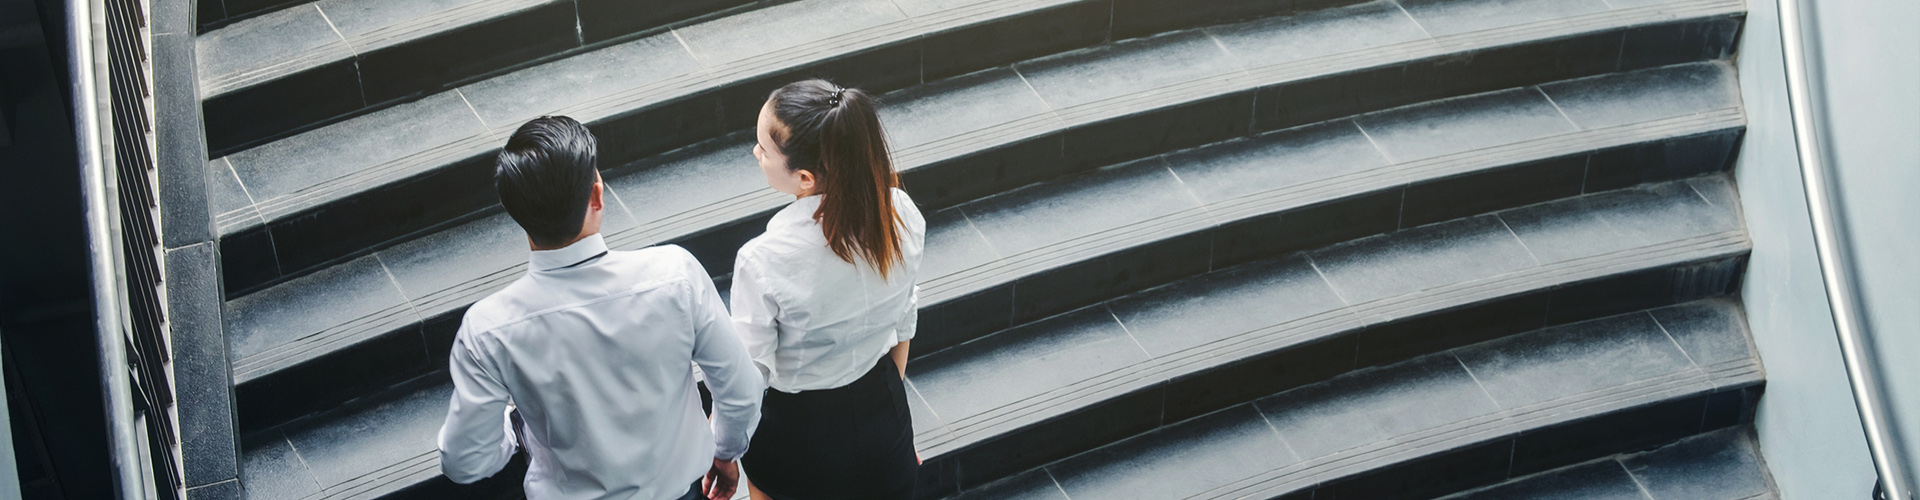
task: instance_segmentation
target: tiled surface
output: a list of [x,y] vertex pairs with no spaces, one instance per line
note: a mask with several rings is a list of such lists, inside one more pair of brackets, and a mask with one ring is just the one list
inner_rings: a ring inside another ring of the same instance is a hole
[[1580,394],[1633,382],[1686,372],[1695,368],[1689,360],[1652,318],[1642,315],[1633,315],[1623,318],[1613,318],[1555,328],[1537,334],[1497,340],[1463,349],[1458,352],[1460,360],[1502,408],[1515,409],[1547,402],[1543,397],[1560,394]]
[[1750,430],[1742,428],[1718,431],[1691,438],[1648,452],[1572,466],[1516,480],[1490,488],[1449,496],[1443,500],[1740,500],[1773,492],[1762,477],[1764,466],[1758,462],[1751,439],[1743,435]]
[[594,43],[651,28],[679,22],[701,15],[720,11],[724,9],[751,4],[752,0],[581,0],[577,2],[581,31],[586,43]]
[[249,500],[297,500],[320,492],[323,487],[313,475],[292,446],[280,432],[271,432],[248,438],[243,444],[243,460],[240,477],[241,483],[247,488]]
[[372,255],[336,266],[278,287],[245,296],[230,302],[227,307],[231,312],[226,319],[230,357],[239,361],[349,319],[362,317],[392,307],[406,307],[406,301],[383,266]]
[[1499,144],[1575,131],[1575,127],[1538,91],[1531,88],[1506,91],[1445,100],[1362,116],[1355,119],[1373,140],[1395,161],[1408,161],[1473,150]]
[[1392,441],[1408,434],[1498,412],[1499,408],[1475,382],[1474,377],[1450,356],[1436,356],[1378,369],[1358,372],[1326,383],[1285,392],[1256,402],[1296,454],[1303,459],[1319,458],[1367,444]]
[[197,37],[195,50],[199,66],[198,71],[203,82],[215,79],[228,78],[301,54],[324,49],[342,56],[351,56],[352,50],[330,25],[321,11],[311,6],[302,6],[264,15],[227,28]]
[[1573,122],[1588,130],[1688,115],[1739,106],[1737,82],[1725,66],[1718,64],[1692,64],[1615,74],[1544,85],[1542,89]]
[[993,261],[999,257],[957,207],[936,212],[923,214],[927,222],[927,233],[920,271],[924,277],[942,276],[967,269]]
[[1771,488],[1764,474],[1764,468],[1752,442],[1737,431],[1725,431],[1681,442],[1671,446],[1622,461],[1654,500],[1676,500],[1700,498],[1726,499],[1743,498],[1770,492]]
[[1571,467],[1508,483],[1486,490],[1450,498],[1450,500],[1648,500],[1630,475],[1614,459],[1601,462]]
[[[1200,203],[1183,189],[1179,181],[1157,157],[1009,192],[961,207],[999,255],[1013,255],[1139,221],[1198,207]],[[1056,221],[1075,221],[1070,227],[1060,227]]]
[[1232,141],[1167,156],[1167,164],[1202,202],[1213,204],[1252,194],[1384,167],[1389,162],[1350,121],[1338,121],[1276,132],[1248,139]]
[[1057,108],[1066,108],[1206,77],[1236,72],[1238,68],[1211,37],[1202,32],[1186,31],[1145,39],[1121,42],[1014,65],[1047,103]]
[[[1257,456],[1270,460],[1280,448],[1309,459],[1495,412],[1503,405],[1544,394],[1584,393],[1595,387],[1614,387],[1655,376],[1654,370],[1635,368],[1655,359],[1659,366],[1688,366],[1688,360],[1649,315],[1643,314],[1549,330],[1462,351],[1460,360],[1440,355],[1381,369],[1362,371],[1325,383],[1282,393],[1257,403],[1274,427],[1258,427],[1263,432],[1278,432],[1282,439]],[[1183,292],[1214,293],[1222,299],[1208,307],[1253,311],[1263,304],[1284,303],[1307,310],[1336,306],[1325,284],[1298,258],[1236,268],[1187,285],[1179,284],[1115,302],[1114,310],[1129,312],[1120,321],[1105,307],[1094,307],[1028,325],[922,357],[910,365],[915,394],[916,425],[925,432],[946,422],[1004,408],[1011,403],[1130,366],[1149,365],[1156,334],[1178,326],[1169,318],[1195,311],[1176,306],[1154,309],[1129,304],[1156,304],[1151,298]],[[404,402],[445,397],[429,389],[370,410],[355,410],[312,430],[287,431],[304,454],[303,439],[314,439],[324,460],[329,444],[320,437],[352,421],[369,428],[420,426],[428,436],[443,403]],[[1654,314],[1673,318],[1684,345],[1711,346],[1727,342],[1711,338],[1741,331],[1738,323],[1715,319],[1716,310],[1690,306]],[[1192,456],[1191,452],[1154,451],[1116,455],[1111,462],[1148,463]],[[1226,480],[1221,475],[1193,474],[1154,487],[1200,487]],[[363,472],[372,465],[312,466],[322,481]],[[1204,443],[1209,432],[1245,432],[1249,427],[1227,427],[1189,436],[1166,430],[1155,435],[1183,435],[1167,442]],[[380,449],[397,458],[431,443],[402,444]],[[1112,473],[1104,464],[1097,471],[1053,472],[1079,478],[1099,478]],[[1223,332],[1259,326],[1236,318],[1214,327]],[[1115,481],[1094,479],[1077,483],[1096,492]],[[1298,313],[1283,310],[1264,317],[1276,322]],[[1388,420],[1358,420],[1369,415],[1398,415]],[[1645,355],[1649,349],[1664,350],[1666,357]],[[1481,354],[1489,349],[1504,357]]]
[[[1309,33],[1350,31],[1365,26],[1399,26],[1382,33],[1412,33],[1407,16],[1386,10],[1387,4],[1371,4],[1310,15],[1289,25],[1257,26],[1250,24],[1231,29],[1184,31],[1031,61],[1018,66],[1031,86],[1055,106],[1084,103],[1198,78],[1202,72],[1217,75],[1237,72],[1236,57],[1307,57],[1309,53],[1275,56],[1269,52],[1309,46],[1281,39],[1308,32],[1306,40],[1395,40],[1392,36],[1317,36]],[[807,30],[836,33],[876,25],[849,13],[870,12],[875,19],[904,15],[877,7],[836,3],[842,15],[830,22],[817,22],[800,30],[768,29],[751,21],[806,22],[806,16],[777,14],[784,9],[800,9],[799,3],[747,11],[664,34],[595,51],[469,85],[457,93],[484,121],[484,125],[502,132],[518,120],[618,90],[644,85],[654,79],[693,72],[696,57],[711,65],[712,54],[702,54],[700,34],[755,29],[754,35],[807,38]],[[354,130],[381,129],[375,138],[410,137],[402,146],[386,141],[326,136],[337,127],[329,127],[257,148],[232,158],[254,192],[256,200],[269,201],[287,192],[408,157],[471,133],[459,126],[440,126],[424,131],[406,129],[418,120],[383,125],[369,116],[356,120]],[[1217,113],[1215,104],[1233,107],[1254,102],[1251,96],[1212,104],[1166,116],[1151,116],[1120,128],[1136,131],[1099,131],[1094,135],[1114,135],[1109,141],[1070,139],[1066,148],[1072,154],[1109,162],[1101,151],[1122,151],[1114,159],[1191,146],[1244,132],[1245,123],[1199,133],[1189,130]],[[965,123],[971,117],[993,122],[1036,110],[1030,98],[982,101],[954,92],[937,99],[946,110],[945,119],[920,121],[938,125],[923,130],[913,126],[895,126],[896,148],[915,142],[951,136],[965,127],[944,125]],[[605,127],[643,136],[638,140],[610,140],[608,144],[639,145],[633,152],[608,151],[608,157],[624,159],[676,146],[686,139],[675,135],[704,136],[714,125],[685,123],[668,129],[694,130],[675,132],[625,122]],[[437,223],[437,213],[392,222],[381,234],[368,236],[368,242],[342,243],[316,252],[330,254],[291,259],[290,273],[304,272],[309,265],[339,257],[331,253],[348,252]],[[418,183],[398,189],[377,190],[365,197],[381,197],[381,202],[325,194],[305,203],[353,204],[399,203],[391,200],[430,183]],[[665,115],[704,118],[711,103],[690,103],[687,109],[676,108]],[[299,227],[278,227],[283,240],[312,243],[291,233],[308,231]],[[1003,75],[993,84],[994,92],[1020,91]],[[260,179],[259,171],[297,172],[274,179]],[[269,220],[297,216],[277,208],[265,214]],[[300,161],[314,162],[313,168],[289,169],[282,165]],[[462,199],[446,213],[460,213],[468,203],[483,203]],[[1366,50],[1363,46],[1314,49],[1319,51]],[[404,206],[392,211],[423,212],[416,207]],[[909,123],[908,113],[900,113],[898,123]],[[325,146],[345,153],[322,154]],[[450,113],[456,105],[435,112]],[[412,168],[441,168],[432,164]],[[445,92],[429,99],[445,99]],[[955,110],[964,115],[952,120]],[[552,80],[569,80],[559,86]],[[319,217],[328,211],[314,210]],[[292,247],[312,248],[304,243]]]
[[972,488],[955,497],[955,500],[1070,500],[1046,470],[1036,469],[993,483],[976,488]]
[[510,128],[540,115],[557,112],[575,105],[698,71],[700,66],[671,33],[647,37],[514,72],[462,87],[459,92],[491,128]]
[[1119,299],[1111,303],[1113,311],[1148,352],[1156,356],[1165,356],[1227,337],[1311,315],[1339,309],[1345,306],[1303,257],[1295,256],[1236,267]]
[[1583,14],[1605,11],[1610,8],[1606,0],[1400,0],[1400,4],[1432,35],[1438,37],[1543,21]]
[[677,30],[680,37],[702,62],[709,65],[723,64],[876,26],[906,19],[906,15],[888,0],[826,0],[819,2],[796,2],[743,13]]
[[1535,262],[1524,245],[1494,216],[1480,216],[1347,243],[1309,253],[1315,264],[1327,277],[1341,297],[1351,304],[1359,304],[1442,285],[1497,275],[1534,266]]
[[1298,461],[1258,412],[1246,405],[1202,417],[1084,454],[1048,468],[1070,498],[1181,498],[1261,472],[1285,466]]
[[377,400],[346,408],[310,426],[295,424],[285,431],[288,440],[299,452],[302,460],[322,484],[336,485],[379,469],[435,450],[438,431],[445,419],[447,403],[452,387],[434,380],[413,389],[383,395]]
[[[1570,339],[1567,327],[1537,331],[1475,347],[1477,356],[1432,355],[1378,369],[1361,371],[1165,427],[1045,467],[1071,497],[1114,498],[1178,498],[1236,490],[1213,490],[1228,484],[1248,485],[1246,479],[1285,470],[1296,474],[1329,471],[1289,486],[1304,496],[1313,492],[1381,498],[1417,489],[1441,495],[1507,480],[1511,482],[1449,498],[1495,499],[1644,500],[1642,483],[1652,499],[1741,499],[1766,491],[1759,463],[1737,429],[1693,437],[1656,435],[1655,445],[1682,441],[1642,455],[1614,456],[1635,450],[1592,441],[1565,443],[1559,451],[1578,458],[1571,465],[1539,475],[1508,467],[1508,460],[1530,459],[1510,452],[1515,435],[1584,433],[1636,440],[1646,420],[1686,420],[1689,415],[1632,410],[1586,420],[1563,412],[1551,426],[1536,419],[1514,419],[1492,400],[1515,386],[1501,385],[1517,375],[1479,361],[1492,357],[1550,369],[1539,372],[1607,379],[1598,386],[1617,388],[1661,381],[1662,372],[1630,369],[1620,373],[1595,373],[1592,362],[1618,358],[1616,347]],[[1574,326],[1623,334],[1628,345],[1649,331],[1671,351],[1675,348],[1643,312]],[[1614,397],[1581,384],[1529,384],[1529,399],[1577,406],[1581,400]],[[1659,407],[1691,408],[1691,419],[1700,417],[1699,397],[1669,392]],[[1479,444],[1454,441],[1442,448],[1434,439],[1491,427],[1497,435],[1480,434]],[[1696,394],[1712,391],[1711,385],[1697,380],[1677,383]],[[1721,329],[1704,334],[1744,338],[1744,329]],[[1392,455],[1416,448],[1427,449],[1420,456]],[[1319,464],[1310,470],[1288,469],[1294,463]],[[1572,414],[1606,410],[1566,408]]]
[[1224,26],[1207,28],[1244,68],[1254,69],[1318,57],[1419,40],[1428,38],[1427,33],[1391,1],[1376,1],[1353,6]]
[[888,132],[889,146],[897,150],[904,150],[957,135],[991,128],[996,125],[1047,113],[1051,110],[1014,71],[1004,68],[994,69],[919,86],[886,95],[881,110],[882,121]]
[[[1112,167],[1009,192],[929,214],[931,243],[923,274],[931,279],[1003,261],[1010,256],[1182,212],[1202,228],[1213,223],[1199,202],[1221,203],[1252,194],[1353,175],[1386,172],[1371,188],[1399,181],[1366,135],[1351,122],[1343,121],[1278,132]],[[1529,231],[1524,218],[1488,216],[1359,241],[1313,253],[1312,279],[1300,271],[1284,290],[1262,283],[1253,288],[1271,298],[1239,297],[1200,304],[1242,304],[1262,314],[1189,315],[1188,319],[1141,323],[1137,336],[1148,353],[1165,355],[1240,334],[1255,324],[1277,324],[1337,307],[1503,273],[1531,265],[1528,245],[1541,241],[1539,255],[1554,257],[1549,239]],[[1396,220],[1410,226],[1398,205],[1419,199],[1390,191],[1288,212],[1271,226],[1262,221],[1236,223],[1211,236],[1207,231],[1123,243],[1130,246],[1153,244],[1104,257],[1066,254],[1078,263],[999,277],[988,270],[987,279],[1036,278],[1011,282],[1013,296],[989,301],[1012,306],[1011,312],[966,309],[967,321],[954,321],[934,309],[922,319],[941,324],[930,328],[926,349],[937,349],[991,332],[1004,325],[995,316],[1025,321],[1244,261],[1391,229]],[[608,172],[608,186],[615,203],[603,229],[616,237],[635,224],[650,224],[697,210],[717,192],[764,192],[759,173],[746,162],[748,144],[742,139],[716,141]],[[458,311],[466,302],[434,298],[446,290],[491,273],[519,267],[523,238],[506,217],[497,213],[379,251],[377,259],[421,317],[439,317]],[[1733,220],[1685,183],[1634,198],[1635,213],[1695,213],[1704,220]],[[1638,244],[1698,232],[1695,226],[1633,238],[1620,238],[1606,220],[1569,220],[1567,238]],[[1592,218],[1597,200],[1627,196],[1616,193],[1533,209]],[[1234,239],[1256,236],[1265,231],[1283,247],[1249,252]],[[1387,211],[1364,223],[1315,215],[1370,213],[1375,200]],[[703,258],[719,274],[731,263],[730,253],[716,251]],[[1141,299],[1115,307],[1122,316],[1157,307]],[[1197,335],[1183,333],[1187,322],[1203,320],[1221,327]],[[1464,107],[1465,128],[1484,123],[1482,107]],[[695,249],[731,238],[717,233],[686,242]],[[721,232],[742,232],[740,240],[758,232],[758,225],[744,223]],[[352,317],[327,315],[308,327],[312,331]],[[1005,74],[980,73],[981,81],[1011,83]],[[287,332],[266,343],[274,346],[304,334]],[[1219,288],[1254,286],[1220,277]],[[1290,308],[1261,307],[1257,299],[1285,302]],[[1446,118],[1436,113],[1427,120],[1442,129]],[[1517,239],[1504,225],[1508,218],[1523,237]],[[272,301],[253,300],[247,307],[272,307]],[[781,201],[768,198],[764,210],[776,209]],[[1347,233],[1381,223],[1385,228]],[[1330,234],[1334,240],[1309,241]]]
[[603,182],[607,189],[617,195],[636,219],[644,223],[657,221],[735,196],[760,191],[770,191],[752,153],[752,137],[731,137],[667,154],[615,171],[603,172]]
[[[300,190],[330,182],[342,176],[362,172],[369,168],[483,132],[484,128],[469,106],[456,94],[440,94],[394,108],[390,112],[368,115],[226,157],[254,199],[261,202],[288,195]],[[298,169],[286,168],[290,165],[299,165]],[[364,133],[373,130],[381,131],[376,134]]]
[[[256,224],[264,223],[254,211],[252,198],[247,194],[225,159],[208,160],[205,173],[209,210],[215,219],[224,222],[245,218],[254,220]],[[228,214],[236,211],[240,213],[240,217],[229,218]]]
[[412,240],[380,252],[379,259],[393,275],[397,285],[407,297],[421,298],[497,270],[517,267],[524,271],[524,263],[528,257],[527,235],[508,215],[502,212],[440,232]]
[[[474,4],[481,0],[321,0],[315,3],[342,35],[352,39],[403,21],[410,21],[459,7]],[[519,0],[514,2],[499,2],[526,4],[540,1]]]
[[[1704,234],[1739,229],[1737,215],[1707,204],[1704,198],[1688,195],[1694,192],[1683,183],[1669,183],[1644,188],[1610,192],[1572,200],[1567,203],[1529,207],[1503,213],[1499,216],[1544,264],[1598,255],[1669,239],[1678,234]],[[1592,221],[1599,221],[1604,230],[1574,229],[1590,227]]]
[[908,363],[909,375],[933,411],[951,421],[987,411],[1128,366],[1148,362],[1148,357],[1106,309],[1097,307],[1083,310],[958,346]]
[[1727,329],[1744,328],[1744,316],[1735,303],[1716,301],[1655,310],[1650,313],[1674,339],[1676,343],[1693,362],[1703,367],[1753,357],[1753,350],[1748,340],[1744,338],[1709,335],[1705,333]]

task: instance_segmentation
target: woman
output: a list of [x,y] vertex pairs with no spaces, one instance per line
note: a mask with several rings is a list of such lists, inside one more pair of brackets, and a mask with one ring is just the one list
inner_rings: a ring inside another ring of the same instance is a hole
[[917,318],[917,279],[926,222],[897,182],[873,98],[860,90],[842,88],[822,80],[806,80],[777,89],[760,111],[754,152],[771,188],[795,196],[797,200],[774,215],[765,233],[746,243],[737,257],[731,295],[733,319],[751,355],[770,381],[760,424],[742,461],[754,498],[776,500],[911,499],[918,465],[903,378]]

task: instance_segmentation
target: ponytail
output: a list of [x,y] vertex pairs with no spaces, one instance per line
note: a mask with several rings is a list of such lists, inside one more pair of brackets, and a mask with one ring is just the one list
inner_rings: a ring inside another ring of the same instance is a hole
[[812,171],[816,179],[816,191],[824,198],[813,216],[821,225],[830,249],[845,262],[856,263],[856,259],[874,267],[883,280],[901,260],[900,233],[901,221],[893,205],[892,189],[899,185],[873,97],[860,90],[839,87],[824,80],[814,79],[789,84],[772,93],[774,116],[781,126],[776,126],[772,137],[788,160],[788,169]]

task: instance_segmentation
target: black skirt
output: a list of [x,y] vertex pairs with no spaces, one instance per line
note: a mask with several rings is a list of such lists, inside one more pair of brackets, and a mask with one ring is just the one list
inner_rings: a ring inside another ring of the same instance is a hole
[[870,371],[851,384],[833,389],[787,393],[769,389],[762,405],[762,419],[741,462],[751,483],[759,490],[777,500],[906,500],[912,498],[918,463],[913,444],[912,422],[902,379],[891,356],[883,356]]

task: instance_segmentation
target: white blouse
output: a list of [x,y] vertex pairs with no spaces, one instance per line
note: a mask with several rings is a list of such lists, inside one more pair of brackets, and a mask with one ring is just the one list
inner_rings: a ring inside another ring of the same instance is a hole
[[822,202],[819,196],[800,198],[774,215],[763,234],[747,242],[738,253],[731,287],[732,318],[750,356],[774,389],[789,393],[836,388],[852,383],[866,373],[898,343],[912,339],[916,330],[918,297],[917,280],[925,237],[925,220],[905,191],[895,188],[891,198],[903,225],[900,244],[903,258],[884,279],[863,259],[849,264],[830,250],[820,224],[811,217]]

